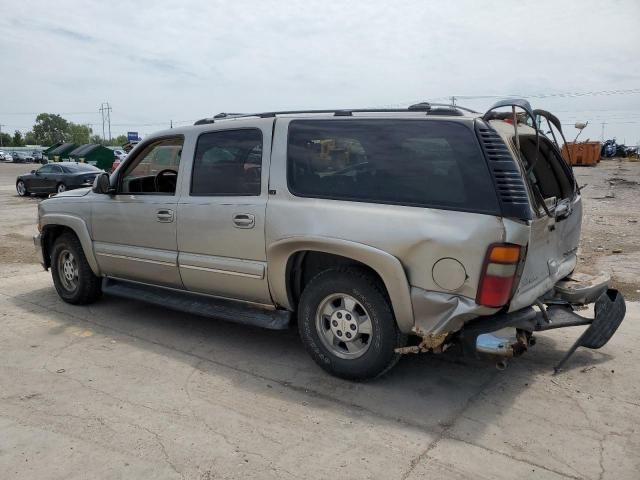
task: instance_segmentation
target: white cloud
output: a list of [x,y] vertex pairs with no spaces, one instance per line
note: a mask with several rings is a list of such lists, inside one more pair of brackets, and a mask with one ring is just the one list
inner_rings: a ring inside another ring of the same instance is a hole
[[[249,111],[294,108],[361,107],[386,105],[454,95],[500,95],[640,88],[640,60],[638,56],[640,4],[635,0],[602,3],[594,0],[563,2],[459,1],[446,3],[438,1],[223,1],[177,2],[173,1],[105,2],[5,0],[0,25],[0,93],[0,123],[26,130],[33,123],[34,115],[8,115],[17,112],[93,112],[67,117],[76,122],[99,123],[98,106],[104,101],[111,102],[114,134],[131,129],[148,132],[165,127],[169,121],[193,120],[222,111]],[[640,95],[531,99],[535,106],[557,111],[564,121],[590,120],[592,124],[582,135],[599,138],[601,121],[608,120],[607,132],[631,143],[640,139]],[[492,100],[466,100],[473,107],[484,110]]]

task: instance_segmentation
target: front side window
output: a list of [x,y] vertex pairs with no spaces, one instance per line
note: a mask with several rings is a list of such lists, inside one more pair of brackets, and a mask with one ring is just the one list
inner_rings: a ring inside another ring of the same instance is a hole
[[290,191],[298,196],[440,208],[494,214],[499,213],[499,205],[488,168],[473,131],[455,122],[426,120],[374,119],[356,120],[293,120],[289,126],[287,178]]
[[38,170],[38,173],[44,174],[45,173],[51,173],[53,170],[53,165],[48,164],[46,165],[45,165]]
[[260,195],[261,185],[262,159],[262,132],[258,129],[240,129],[213,132],[202,134],[198,139],[193,167],[191,185],[191,196],[255,196]]
[[146,146],[125,169],[120,181],[119,193],[130,194],[165,194],[174,195],[176,189],[178,172],[183,143],[183,137],[175,137],[154,142]]

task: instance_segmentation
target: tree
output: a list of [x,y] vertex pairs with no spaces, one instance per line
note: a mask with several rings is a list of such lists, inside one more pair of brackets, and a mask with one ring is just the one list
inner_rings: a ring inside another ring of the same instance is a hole
[[31,130],[25,134],[24,141],[25,145],[37,145],[38,143],[34,134]]
[[102,144],[102,140],[100,136],[96,134],[94,134],[90,136],[90,140],[89,143],[93,143]]
[[71,138],[69,122],[58,114],[41,113],[36,118],[36,122],[33,128],[33,133],[35,137],[36,143],[43,145],[51,145],[57,142],[63,142]]
[[20,146],[24,146],[24,143],[22,135],[20,131],[16,130],[13,137],[13,146],[19,147]]
[[0,133],[0,146],[3,147],[8,147],[12,146],[13,143],[11,135],[7,133]]
[[90,143],[90,138],[92,133],[92,129],[85,125],[76,124],[71,122],[69,124],[69,132],[70,136],[69,141],[73,143],[79,144],[83,144]]
[[118,136],[113,138],[105,143],[106,145],[115,146],[121,146],[127,143],[128,139],[126,135],[120,135]]

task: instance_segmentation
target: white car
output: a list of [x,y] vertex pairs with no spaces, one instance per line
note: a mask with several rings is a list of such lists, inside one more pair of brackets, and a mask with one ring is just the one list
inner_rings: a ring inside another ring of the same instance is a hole
[[0,149],[0,160],[6,161],[10,162],[13,161],[13,157],[7,152],[1,151]]
[[114,155],[117,159],[121,161],[125,159],[127,155],[127,154],[124,150],[118,149],[119,150],[114,150]]

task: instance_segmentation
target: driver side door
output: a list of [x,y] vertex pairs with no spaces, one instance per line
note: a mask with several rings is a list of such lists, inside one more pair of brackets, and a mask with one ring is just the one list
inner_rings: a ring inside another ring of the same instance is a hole
[[106,276],[175,288],[183,288],[177,264],[176,218],[178,193],[176,189],[181,173],[181,160],[184,136],[172,136],[152,141],[140,149],[119,169],[115,180],[116,192],[112,195],[98,195],[92,205],[92,229],[94,249],[100,269]]

